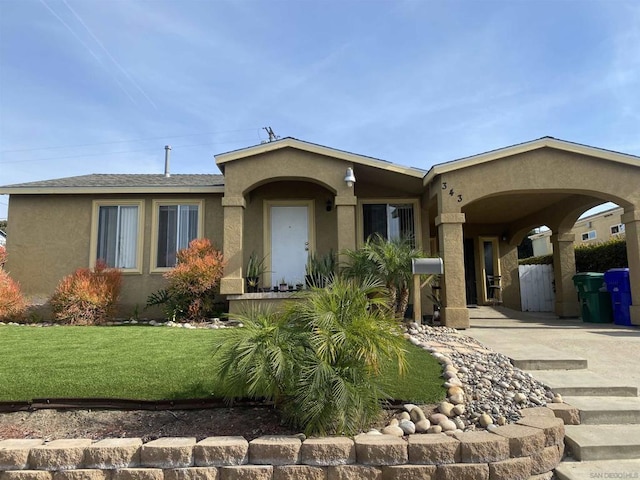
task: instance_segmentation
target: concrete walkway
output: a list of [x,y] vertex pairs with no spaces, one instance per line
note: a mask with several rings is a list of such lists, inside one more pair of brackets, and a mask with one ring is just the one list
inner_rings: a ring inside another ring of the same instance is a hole
[[479,307],[469,309],[471,328],[463,332],[475,338],[491,348],[512,358],[510,352],[517,358],[536,358],[552,352],[560,359],[583,359],[588,361],[588,370],[602,377],[640,389],[640,327],[627,327],[609,324],[585,323],[578,319],[560,320],[554,314],[520,312],[500,307]]
[[585,323],[579,320],[561,320],[551,314],[525,313],[502,308],[479,307],[470,310],[471,326],[465,333],[510,358],[513,364],[525,370],[563,396],[564,400],[580,411],[580,425],[567,425],[565,443],[572,452],[573,458],[567,458],[556,468],[556,478],[563,480],[579,480],[591,478],[640,478],[640,400],[638,393],[640,386],[640,328],[603,324]]

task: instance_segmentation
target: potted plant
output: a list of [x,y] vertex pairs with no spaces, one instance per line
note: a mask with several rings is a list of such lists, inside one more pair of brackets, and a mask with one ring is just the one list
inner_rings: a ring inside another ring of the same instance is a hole
[[280,280],[279,285],[279,290],[280,292],[284,292],[288,291],[288,284],[284,278],[284,277]]
[[256,252],[252,252],[250,256],[247,264],[246,275],[246,286],[247,292],[252,293],[257,292],[259,285],[261,276],[266,272],[265,261],[265,257],[259,259],[255,253]]

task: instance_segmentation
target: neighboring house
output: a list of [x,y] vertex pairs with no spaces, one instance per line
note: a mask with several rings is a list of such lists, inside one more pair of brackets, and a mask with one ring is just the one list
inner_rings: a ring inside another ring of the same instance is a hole
[[[575,236],[575,245],[605,242],[610,239],[623,237],[625,233],[625,225],[622,221],[622,216],[624,213],[624,209],[619,207],[615,207],[608,210],[584,217],[577,221],[571,231]],[[550,238],[553,233],[550,231],[545,231],[529,236],[532,241],[534,256],[539,256],[551,254],[553,250]]]
[[283,277],[292,283],[302,279],[308,254],[357,248],[374,232],[389,238],[412,235],[417,246],[444,259],[444,273],[440,281],[445,325],[463,329],[469,326],[468,304],[491,304],[490,277],[499,277],[504,305],[520,309],[517,246],[529,231],[543,223],[553,230],[556,295],[555,312],[560,316],[577,316],[578,304],[571,278],[575,272],[571,229],[583,211],[609,200],[625,209],[620,223],[625,225],[632,283],[632,322],[640,324],[640,158],[546,137],[537,140],[434,166],[428,172],[291,138],[287,138],[215,156],[221,175],[89,175],[0,187],[0,193],[10,195],[9,210],[13,226],[8,243],[12,253],[6,267],[28,295],[51,294],[61,277],[100,258],[125,271],[121,309],[128,313],[145,302],[148,295],[165,285],[162,273],[174,265],[176,251],[195,237],[208,237],[222,250],[228,262],[220,291],[233,304],[255,300],[259,294],[245,294],[244,270],[251,252],[267,258],[269,274],[264,280],[267,287]]
[[[625,226],[622,222],[622,216],[624,213],[624,209],[619,207],[615,207],[608,210],[584,217],[578,220],[571,230],[575,237],[575,244],[580,245],[604,242],[611,239],[624,237],[625,230]],[[547,230],[529,236],[533,244],[533,256],[538,257],[553,254],[553,247],[551,244],[551,230]]]

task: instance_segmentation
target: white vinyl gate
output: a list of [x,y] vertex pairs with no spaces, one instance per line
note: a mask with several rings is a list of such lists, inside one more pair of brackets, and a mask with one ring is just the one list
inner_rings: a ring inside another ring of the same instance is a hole
[[521,305],[522,311],[539,312],[550,312],[554,311],[555,297],[553,265],[548,264],[546,265],[519,265],[519,271],[521,298]]

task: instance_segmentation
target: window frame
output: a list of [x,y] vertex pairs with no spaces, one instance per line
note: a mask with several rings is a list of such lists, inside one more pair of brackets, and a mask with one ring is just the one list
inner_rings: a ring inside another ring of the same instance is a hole
[[364,217],[363,206],[366,204],[410,204],[413,206],[414,230],[415,249],[422,249],[421,218],[420,199],[415,197],[379,197],[375,198],[358,198],[357,207],[357,233],[356,244],[357,248],[361,248],[365,244],[364,233]]
[[204,234],[204,199],[173,199],[154,199],[152,202],[152,218],[151,235],[150,256],[150,273],[164,273],[173,269],[175,267],[157,267],[158,240],[159,234],[159,208],[163,206],[198,206],[198,221],[196,238],[202,238]]
[[581,234],[581,242],[585,242],[597,239],[597,234],[596,230],[590,230]]
[[[613,236],[617,236],[621,235],[625,233],[625,224],[623,223],[619,223],[610,226],[610,235]],[[613,231],[614,227],[618,229],[617,233]]]
[[136,206],[138,209],[136,246],[136,266],[133,268],[117,268],[124,274],[142,274],[142,267],[144,240],[144,200],[121,199],[109,200],[99,200],[93,200],[92,207],[91,242],[89,264],[92,269],[95,267],[97,261],[100,208],[116,206],[121,207]]

